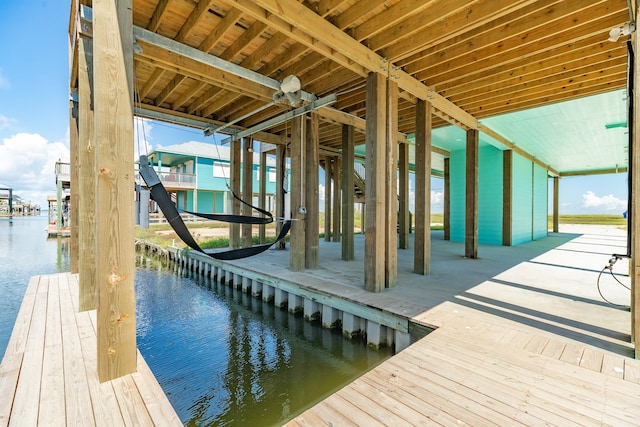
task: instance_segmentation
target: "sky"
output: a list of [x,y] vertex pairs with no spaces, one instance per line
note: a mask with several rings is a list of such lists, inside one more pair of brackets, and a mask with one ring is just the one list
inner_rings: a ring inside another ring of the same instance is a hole
[[[56,188],[54,166],[56,161],[69,162],[69,140],[68,81],[69,71],[68,38],[69,0],[41,0],[34,2],[7,0],[0,2],[0,185],[10,186],[19,197],[46,208],[46,195],[55,195]],[[622,214],[626,209],[627,174],[563,178],[560,181],[560,213]],[[212,142],[211,138],[205,139],[199,131],[161,123],[145,121],[143,127],[149,149],[191,141]],[[432,179],[432,212],[442,212],[443,180]]]

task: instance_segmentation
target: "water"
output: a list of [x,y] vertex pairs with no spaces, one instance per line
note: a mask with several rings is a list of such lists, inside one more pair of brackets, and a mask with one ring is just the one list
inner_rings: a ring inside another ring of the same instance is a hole
[[45,215],[22,217],[16,217],[11,220],[4,218],[0,218],[0,355],[4,355],[23,296],[31,276],[58,272],[69,271],[68,244],[68,239],[62,238],[56,238],[48,239],[45,230],[48,220],[45,211]]
[[[136,280],[138,346],[185,426],[259,426],[280,425],[390,356],[390,351],[370,351],[364,343],[347,341],[337,332],[329,331],[232,288],[216,286],[211,280],[187,274],[175,274],[174,268],[138,255]],[[0,350],[3,354],[29,279],[32,275],[69,271],[67,239],[47,239],[44,230],[47,220],[43,216],[0,221],[0,296]]]

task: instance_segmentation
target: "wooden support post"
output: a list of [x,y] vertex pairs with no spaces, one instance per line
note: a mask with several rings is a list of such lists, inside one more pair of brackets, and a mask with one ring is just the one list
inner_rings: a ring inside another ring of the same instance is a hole
[[[276,218],[285,218],[285,195],[284,188],[286,176],[286,147],[283,145],[276,145],[276,195],[275,193],[276,200]],[[286,243],[284,239],[276,244],[276,249],[285,249]],[[283,225],[282,222],[276,222],[276,235],[279,235]]]
[[[230,184],[231,190],[237,195],[241,193],[241,141],[238,140],[230,142]],[[229,249],[237,249],[241,247],[240,230],[240,224],[229,224]],[[230,192],[229,197],[231,205],[231,213],[235,215],[241,215],[241,204]]]
[[[252,204],[253,194],[253,139],[250,137],[245,137],[242,141],[243,145],[242,160],[242,199],[247,203]],[[252,247],[252,224],[242,224],[242,248]],[[242,215],[249,216],[253,216],[252,208],[244,204],[241,207]]]
[[415,224],[414,272],[423,275],[429,274],[431,261],[430,198],[431,161],[432,115],[432,105],[428,102],[418,98],[416,106],[415,175]]
[[81,36],[79,41],[78,50],[79,138],[79,179],[80,189],[78,197],[73,203],[78,205],[79,215],[77,223],[79,227],[79,301],[79,311],[97,309],[96,250],[96,184],[96,153],[94,135],[93,66],[93,43],[91,38]]
[[133,125],[133,67],[132,7],[131,0],[93,0],[93,12],[95,131],[97,155],[97,204],[100,208],[97,218],[97,248],[96,265],[98,282],[97,335],[97,363],[99,381],[104,382],[134,372],[136,368],[137,351],[136,342],[136,313],[134,279],[135,273],[133,171],[134,136]]
[[385,280],[385,203],[386,199],[385,194],[386,186],[384,181],[385,175],[386,118],[387,112],[386,103],[387,99],[386,86],[386,77],[376,73],[369,73],[367,78],[366,95],[366,162],[367,168],[365,185],[366,189],[365,204],[366,211],[365,238],[365,264],[364,273],[365,291],[379,292],[384,288]]
[[325,199],[324,226],[324,241],[329,242],[331,241],[331,212],[332,190],[332,164],[331,157],[327,156],[324,161],[325,167],[324,166],[325,176],[325,190],[324,195]]
[[342,205],[342,196],[341,179],[343,171],[342,170],[342,162],[340,157],[337,156],[333,158],[332,178],[333,176],[333,218],[334,218],[332,226],[333,226],[332,239],[335,242],[340,242],[342,237],[341,211]]
[[450,238],[451,225],[450,224],[450,158],[444,158],[444,195],[443,212],[443,216],[444,240],[448,241]]
[[[266,188],[268,175],[267,172],[267,152],[260,152],[259,181],[259,207],[265,210],[267,209],[266,202]],[[266,224],[260,224],[258,228],[259,228],[259,244],[266,244]]]
[[410,238],[409,193],[409,144],[403,144],[405,143],[399,145],[399,213],[398,217],[399,221],[398,227],[399,233],[399,249],[410,249]]
[[398,129],[398,87],[397,82],[387,79],[386,120],[385,163],[385,183],[386,187],[385,191],[386,195],[385,210],[385,238],[386,242],[385,247],[386,253],[385,258],[385,288],[394,288],[397,284],[397,259],[398,237],[397,224],[398,226],[398,190],[397,169],[398,147],[397,137]]
[[[559,177],[554,175],[553,180],[553,232],[558,234],[559,230]],[[629,214],[629,212],[626,213]]]
[[317,113],[311,112],[306,119],[305,133],[306,135],[306,149],[304,170],[305,180],[305,186],[304,190],[305,194],[307,215],[306,214],[305,253],[305,268],[310,269],[319,267],[319,117]]
[[505,150],[503,153],[503,210],[502,233],[502,244],[505,246],[512,246],[512,228],[513,224],[512,213],[513,187],[513,171],[512,167],[513,161],[513,150]]
[[478,161],[479,139],[479,132],[476,128],[467,130],[466,151],[466,181],[465,214],[465,256],[468,258],[477,258],[478,239]]
[[306,257],[305,252],[305,221],[306,215],[304,212],[305,207],[303,197],[303,192],[305,187],[302,182],[304,178],[303,171],[303,161],[302,157],[305,152],[304,145],[304,116],[298,116],[292,120],[292,129],[290,151],[291,149],[291,185],[290,190],[291,206],[293,222],[290,232],[290,271],[300,271],[304,270]]
[[70,201],[69,220],[70,234],[69,249],[70,269],[71,273],[78,273],[79,251],[78,245],[79,243],[79,236],[78,217],[79,211],[78,207],[79,193],[79,134],[78,108],[77,103],[70,101],[70,127],[69,131],[70,147]]
[[340,184],[342,192],[342,222],[342,227],[343,233],[341,241],[342,245],[342,260],[350,261],[354,259],[354,194],[354,126],[343,125],[342,130],[342,178]]

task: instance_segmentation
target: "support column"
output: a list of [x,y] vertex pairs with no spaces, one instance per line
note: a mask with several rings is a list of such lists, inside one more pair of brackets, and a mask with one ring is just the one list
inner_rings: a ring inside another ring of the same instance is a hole
[[402,143],[399,147],[399,217],[398,215],[399,222],[398,226],[399,232],[399,249],[410,249],[410,228],[409,205],[409,144]]
[[333,216],[334,220],[332,225],[333,225],[332,241],[336,242],[340,242],[342,237],[341,210],[342,206],[342,189],[340,184],[342,179],[342,162],[340,157],[337,156],[333,158],[333,169],[332,167],[333,175]]
[[365,204],[366,211],[365,238],[365,262],[364,273],[365,291],[379,292],[384,288],[385,280],[385,203],[386,199],[385,194],[386,187],[384,180],[385,175],[386,117],[386,78],[378,73],[369,73],[367,78],[366,95],[366,162],[367,168],[365,185],[366,189]]
[[[259,207],[264,210],[267,210],[266,201],[266,188],[268,175],[267,172],[267,153],[262,151],[260,155],[259,176]],[[266,224],[260,224],[258,228],[259,228],[259,244],[266,244]]]
[[305,187],[302,182],[304,178],[303,171],[304,137],[303,125],[305,120],[304,116],[298,116],[292,120],[292,129],[290,149],[291,151],[291,184],[290,188],[291,208],[293,221],[290,233],[290,262],[289,266],[291,271],[300,271],[304,270],[306,257],[305,252],[305,221],[306,215],[304,212],[305,207],[303,197],[303,192]]
[[397,232],[398,218],[397,168],[398,146],[397,138],[398,128],[398,86],[396,82],[392,80],[387,80],[386,128],[385,157],[385,183],[386,187],[385,218],[386,225],[385,230],[386,235],[385,238],[386,242],[385,247],[386,252],[385,271],[385,288],[394,288],[397,284],[397,264],[398,230]]
[[324,226],[324,241],[329,242],[331,241],[331,212],[332,190],[332,172],[331,157],[327,156],[324,161],[325,181],[324,185],[325,189],[324,195],[325,199]]
[[444,240],[448,241],[450,238],[451,225],[450,224],[450,158],[444,158],[444,192],[443,215]]
[[479,139],[479,132],[476,128],[467,130],[466,151],[466,176],[465,221],[465,256],[468,258],[477,258],[478,237],[478,161]]
[[418,99],[416,106],[415,176],[415,226],[414,273],[425,275],[430,273],[431,256],[430,209],[431,148],[432,126],[432,105],[426,101]]
[[305,169],[304,173],[305,179],[305,186],[304,190],[305,194],[307,215],[306,216],[305,251],[305,268],[310,269],[319,267],[319,117],[317,113],[311,112],[306,119],[306,124],[305,128],[306,140]]
[[505,150],[503,153],[503,225],[502,223],[503,235],[502,244],[505,246],[512,246],[512,227],[513,223],[512,218],[512,205],[513,193],[512,189],[513,173],[512,167],[513,159],[513,154],[512,150]]
[[[242,199],[247,203],[252,204],[253,192],[253,139],[250,137],[245,137],[242,141],[243,145],[242,162]],[[247,248],[252,246],[252,224],[242,224],[242,247]],[[242,215],[248,216],[252,216],[252,208],[244,204],[241,207]]]
[[73,274],[78,273],[79,251],[78,245],[79,243],[79,229],[78,225],[79,211],[78,207],[79,193],[79,149],[78,134],[79,130],[78,109],[77,103],[70,101],[70,195],[69,219],[70,235],[69,255],[70,261],[70,270]]
[[79,217],[77,222],[79,229],[79,266],[79,311],[97,309],[96,244],[96,198],[97,184],[95,172],[96,168],[96,151],[94,135],[93,66],[93,41],[90,37],[81,36],[79,40],[78,51],[79,140],[78,152],[79,156],[79,179],[80,189],[78,198],[74,203],[78,203]]
[[[286,146],[277,144],[276,149],[276,218],[280,219],[285,217],[285,194],[284,189],[286,177]],[[286,243],[284,239],[276,244],[276,249],[285,249]],[[280,233],[283,223],[279,221],[276,224],[276,237]]]
[[97,248],[96,265],[98,280],[97,337],[97,364],[99,381],[104,382],[136,371],[137,350],[136,345],[136,318],[134,281],[135,273],[133,171],[134,136],[133,125],[133,70],[132,5],[130,0],[93,0],[93,19],[95,111],[95,131],[97,155],[97,204],[100,208],[97,219]]
[[340,183],[342,191],[342,213],[342,227],[343,233],[341,241],[342,245],[342,260],[350,261],[354,259],[354,160],[354,130],[353,126],[343,125],[342,130],[342,178]]
[[[559,230],[559,177],[554,175],[553,180],[553,232],[558,234]],[[629,215],[629,212],[626,213]]]
[[[230,185],[231,189],[236,195],[241,193],[241,187],[240,189],[241,179],[241,141],[237,140],[230,142]],[[240,230],[240,224],[229,224],[229,249],[237,249],[241,247]],[[231,214],[236,215],[241,215],[241,202],[235,198],[229,193],[229,198],[231,205]]]

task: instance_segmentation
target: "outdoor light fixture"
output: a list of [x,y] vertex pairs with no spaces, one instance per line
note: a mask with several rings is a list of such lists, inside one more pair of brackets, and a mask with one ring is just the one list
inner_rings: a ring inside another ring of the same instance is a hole
[[282,101],[283,97],[286,97],[289,102],[292,106],[298,103],[301,99],[301,83],[299,79],[294,75],[289,75],[283,79],[280,85],[280,90],[274,94],[274,101],[278,102]]
[[612,42],[617,42],[620,37],[629,35],[635,32],[635,22],[627,23],[620,27],[615,27],[610,30],[609,36],[608,40]]

